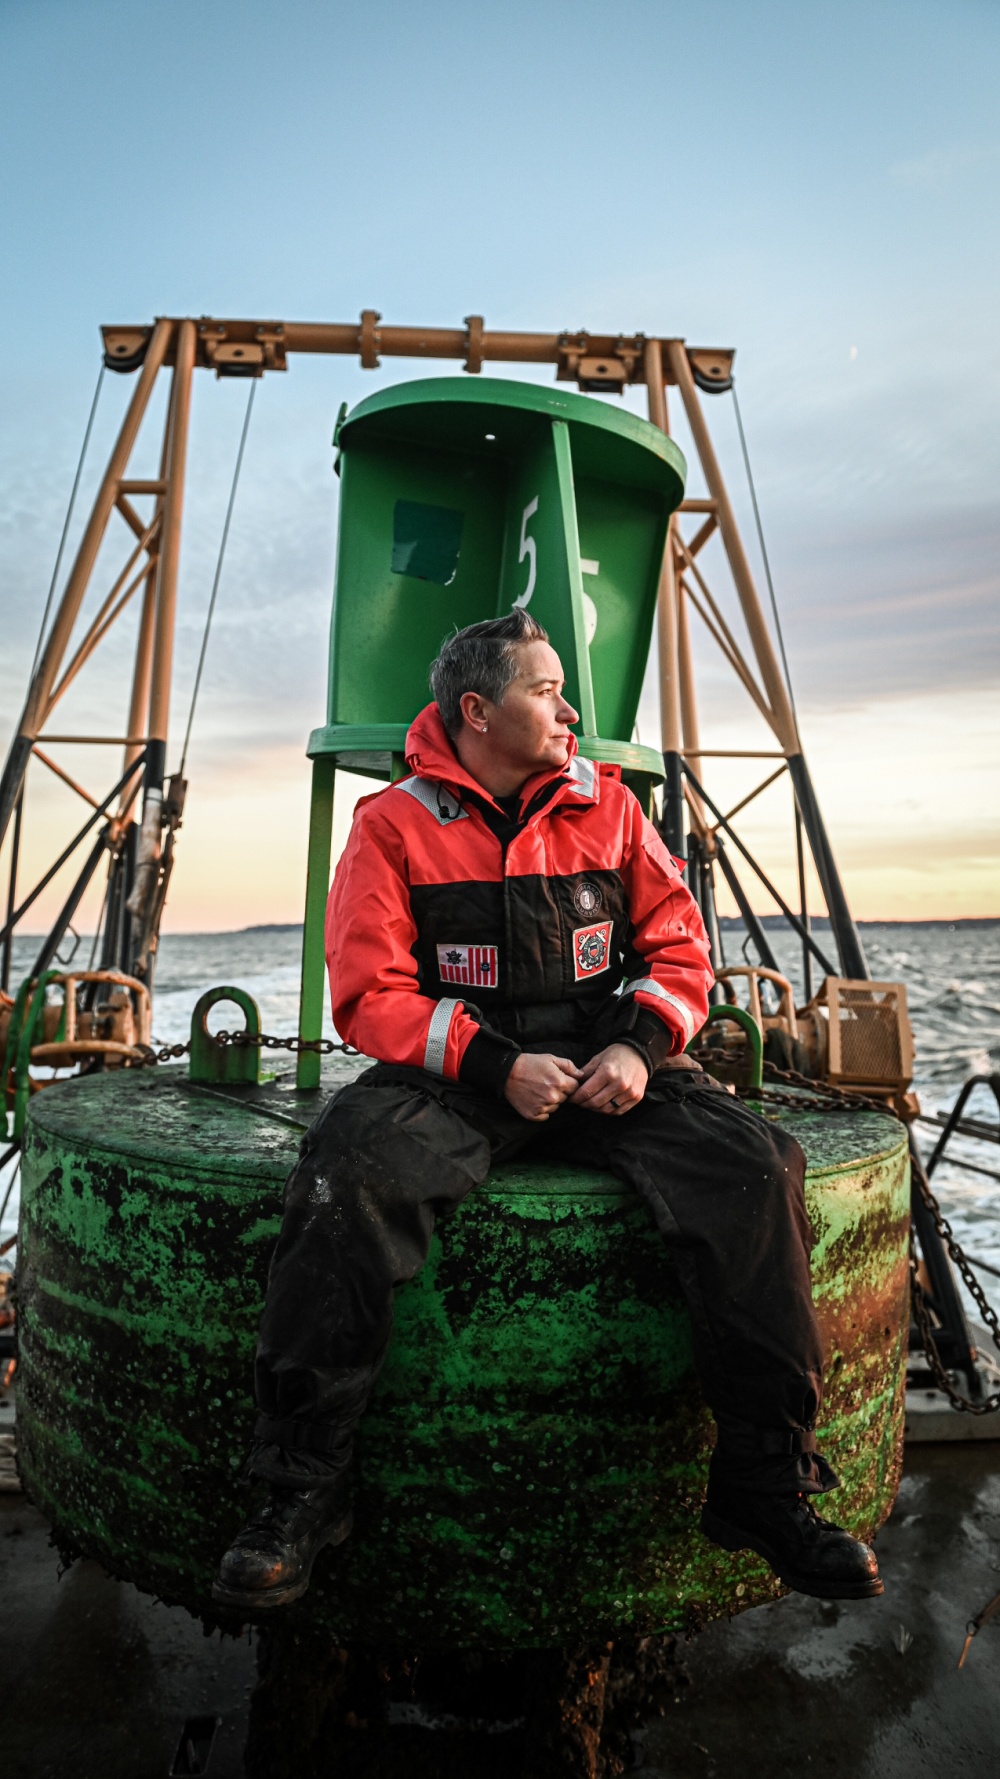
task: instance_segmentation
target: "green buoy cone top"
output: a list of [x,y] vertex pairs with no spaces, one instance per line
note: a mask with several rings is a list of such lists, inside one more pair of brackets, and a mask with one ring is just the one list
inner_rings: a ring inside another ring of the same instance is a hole
[[341,421],[336,433],[342,489],[326,727],[313,733],[309,754],[399,754],[407,726],[428,699],[428,668],[450,631],[524,605],[544,624],[564,663],[568,696],[580,712],[581,752],[657,775],[660,756],[631,742],[648,651],[668,520],[683,496],[686,467],[681,452],[663,432],[626,411],[572,392],[499,379],[439,378],[398,385],[366,399]]

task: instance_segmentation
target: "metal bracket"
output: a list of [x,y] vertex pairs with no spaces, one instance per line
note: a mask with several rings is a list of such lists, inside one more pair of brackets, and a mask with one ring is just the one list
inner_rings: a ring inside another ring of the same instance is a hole
[[721,393],[729,391],[733,384],[733,362],[736,350],[720,350],[688,348],[687,355],[695,385],[704,393]]
[[262,323],[224,323],[204,320],[198,323],[198,363],[215,370],[217,378],[260,378],[266,370],[286,370],[287,366],[283,324],[278,322]]
[[190,1044],[189,1080],[194,1083],[237,1085],[256,1085],[259,1079],[260,1049],[257,1045],[238,1045],[222,1044],[207,1030],[207,1016],[212,1007],[222,1001],[232,1001],[241,1008],[245,1016],[247,1035],[253,1038],[260,1037],[260,1018],[258,1006],[249,994],[237,987],[219,986],[208,991],[200,997],[192,1013]]
[[[727,1003],[718,1003],[710,1007],[705,1024],[721,1019],[729,1019],[741,1027],[747,1036],[750,1055],[749,1075],[745,1085],[752,1089],[761,1089],[763,1084],[763,1039],[761,1029],[751,1012],[739,1006]],[[702,1034],[696,1034],[693,1043]]]
[[106,368],[122,373],[129,373],[140,368],[145,359],[153,332],[152,327],[103,327],[101,331],[104,347],[104,363]]
[[473,315],[465,318],[466,332],[466,359],[463,367],[467,373],[476,374],[481,372],[484,360],[483,347],[484,320],[482,316]]
[[381,313],[372,309],[362,310],[359,334],[359,346],[362,369],[379,369],[380,361],[378,354],[380,339],[377,323],[382,319]]

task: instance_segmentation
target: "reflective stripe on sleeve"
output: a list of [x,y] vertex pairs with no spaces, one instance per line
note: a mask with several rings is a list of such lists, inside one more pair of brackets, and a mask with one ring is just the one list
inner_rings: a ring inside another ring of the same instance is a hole
[[686,1042],[690,1042],[694,1034],[694,1020],[690,1011],[678,997],[668,991],[652,977],[644,977],[627,983],[623,992],[627,995],[641,991],[670,1004],[681,1015],[686,1035]]
[[425,1070],[443,1076],[447,1042],[453,1015],[464,1004],[459,1000],[447,998],[439,1001],[431,1018],[427,1034],[424,1062]]

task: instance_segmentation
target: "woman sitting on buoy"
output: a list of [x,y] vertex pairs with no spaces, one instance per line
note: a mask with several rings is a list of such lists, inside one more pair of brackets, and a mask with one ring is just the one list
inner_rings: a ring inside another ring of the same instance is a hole
[[559,659],[540,624],[522,610],[471,626],[448,639],[430,673],[434,697],[407,735],[409,776],[361,802],[327,905],[327,952],[336,1028],[376,1065],[332,1097],[310,1128],[286,1191],[283,1225],[272,1263],[256,1361],[257,1420],[248,1473],[268,1484],[268,1496],[225,1554],[212,1597],[248,1613],[288,1603],[306,1591],[316,1551],[349,1535],[348,1481],[353,1438],[390,1340],[394,1287],[415,1275],[427,1257],[435,1221],[486,1179],[492,1161],[525,1152],[612,1170],[645,1199],[671,1252],[691,1315],[696,1363],[718,1430],[701,1530],[724,1549],[757,1551],[790,1588],[824,1598],[865,1598],[882,1592],[874,1551],[817,1515],[809,1498],[837,1485],[813,1435],[822,1392],[822,1348],[811,1296],[803,1153],[795,1140],[726,1093],[683,1052],[705,1019],[712,976],[702,919],[678,869],[617,772],[578,757]]

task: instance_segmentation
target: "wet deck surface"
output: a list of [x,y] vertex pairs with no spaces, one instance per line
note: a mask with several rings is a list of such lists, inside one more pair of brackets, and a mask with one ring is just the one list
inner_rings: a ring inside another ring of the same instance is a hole
[[828,1779],[956,1779],[993,1771],[1000,1747],[1000,1621],[993,1621],[973,1643],[964,1670],[956,1671],[967,1622],[1000,1588],[1000,1443],[976,1447],[910,1448],[897,1507],[876,1542],[887,1591],[880,1600],[837,1604],[792,1597],[714,1627],[690,1645],[684,1661],[690,1681],[646,1736],[640,1772],[649,1778],[704,1779],[729,1772],[746,1779],[780,1779],[813,1771]]
[[[685,1649],[681,1684],[667,1693],[637,1752],[644,1779],[705,1779],[738,1771],[741,1779],[786,1779],[814,1770],[826,1779],[946,1779],[989,1772],[1000,1748],[1000,1616],[974,1641],[964,1671],[956,1671],[966,1623],[1000,1588],[1000,1442],[972,1447],[911,1448],[897,1509],[877,1541],[887,1592],[879,1601],[834,1605],[794,1597],[715,1626]],[[170,1773],[185,1721],[207,1713],[223,1719],[207,1771],[212,1779],[240,1776],[255,1653],[249,1644],[205,1638],[195,1622],[107,1578],[95,1563],[79,1563],[60,1579],[44,1521],[19,1495],[0,1495],[0,1670],[3,1676],[2,1754],[5,1771],[29,1779],[157,1779]]]

